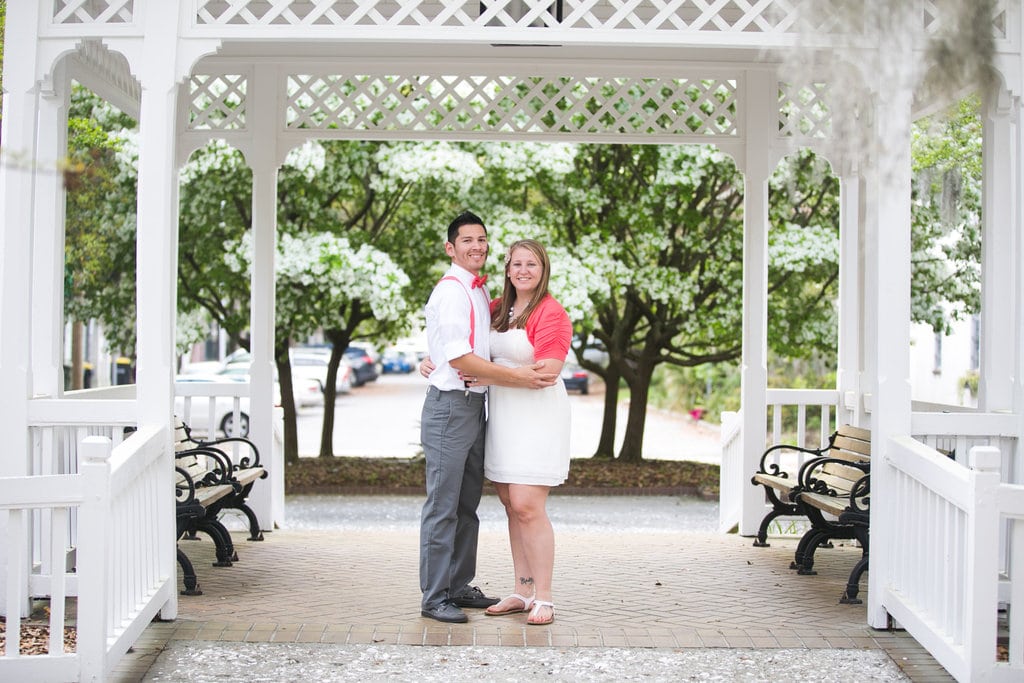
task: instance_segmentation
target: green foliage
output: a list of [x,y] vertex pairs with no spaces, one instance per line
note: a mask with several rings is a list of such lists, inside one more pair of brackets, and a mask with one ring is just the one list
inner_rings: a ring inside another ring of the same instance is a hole
[[76,87],[72,92],[68,126],[68,158],[64,174],[67,193],[65,251],[65,314],[68,320],[99,320],[103,326],[110,347],[132,356],[135,342],[135,183],[132,140],[127,131],[134,126],[134,122],[84,88]]
[[912,317],[914,321],[928,323],[935,331],[949,334],[952,320],[962,320],[980,311],[981,212],[982,158],[982,123],[979,113],[981,100],[973,96],[964,99],[943,115],[924,118],[916,123],[913,132],[912,239]]
[[202,310],[224,330],[236,346],[248,347],[247,331],[249,326],[250,281],[246,272],[231,268],[225,259],[225,246],[240,242],[251,226],[251,172],[245,165],[242,155],[218,140],[195,152],[181,174],[179,212],[178,309],[184,311]]
[[723,411],[738,411],[740,404],[740,371],[736,363],[713,363],[694,367],[660,366],[653,375],[649,401],[654,407],[685,413],[698,409],[703,411],[702,419],[717,424]]
[[837,316],[839,241],[839,186],[827,163],[809,151],[804,150],[781,161],[770,181],[769,221],[769,261],[768,342],[770,355],[782,358],[804,358],[822,349],[835,349],[837,344]]

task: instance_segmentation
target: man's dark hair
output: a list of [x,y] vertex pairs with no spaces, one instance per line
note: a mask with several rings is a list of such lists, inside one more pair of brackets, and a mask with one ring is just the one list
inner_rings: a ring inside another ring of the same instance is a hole
[[453,244],[458,236],[459,230],[463,225],[479,225],[483,227],[486,235],[486,227],[481,219],[473,213],[467,210],[458,215],[450,224],[447,231],[447,241]]

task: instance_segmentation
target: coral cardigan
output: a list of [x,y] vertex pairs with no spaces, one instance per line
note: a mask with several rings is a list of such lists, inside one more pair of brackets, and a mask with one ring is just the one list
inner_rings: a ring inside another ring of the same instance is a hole
[[[529,342],[534,347],[534,360],[553,359],[564,361],[569,351],[572,333],[572,325],[564,308],[549,294],[540,303],[527,320],[525,328]],[[501,299],[491,300],[491,313],[501,306]]]

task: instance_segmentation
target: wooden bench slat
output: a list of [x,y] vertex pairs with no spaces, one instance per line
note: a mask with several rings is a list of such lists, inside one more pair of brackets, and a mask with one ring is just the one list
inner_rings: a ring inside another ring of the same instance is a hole
[[838,435],[833,442],[832,452],[846,453],[864,459],[870,458],[871,452],[871,446],[869,442],[859,440],[849,439]]
[[870,443],[871,439],[871,433],[869,429],[848,425],[842,425],[837,430],[838,435]]

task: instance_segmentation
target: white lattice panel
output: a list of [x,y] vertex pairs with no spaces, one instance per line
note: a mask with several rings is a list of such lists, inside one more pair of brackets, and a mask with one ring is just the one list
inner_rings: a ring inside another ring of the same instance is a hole
[[246,128],[245,102],[248,77],[240,74],[196,74],[189,79],[189,105],[188,128],[194,130],[240,130]]
[[830,85],[823,83],[811,83],[798,88],[790,84],[780,83],[778,104],[779,122],[779,135],[785,137],[822,140],[830,137],[832,128],[832,116],[827,100]]
[[602,29],[771,33],[792,31],[796,18],[796,9],[804,0],[560,0],[342,0],[196,0],[196,11],[193,20],[197,25],[240,25],[428,26],[439,27],[479,26],[518,27],[556,26],[572,29]]
[[135,0],[52,0],[53,6],[52,23],[56,25],[83,24],[121,24],[132,23],[134,19]]
[[298,75],[287,77],[286,125],[290,129],[385,131],[427,131],[455,133],[503,133],[514,132],[571,134],[656,134],[737,137],[737,79],[699,79],[575,77],[340,75]]
[[[816,7],[817,24],[811,28],[816,34],[859,33],[858,27],[840,27],[834,22],[838,13],[819,10],[828,1],[841,3],[845,0],[194,0],[196,9],[192,21],[199,26],[232,25],[269,26],[341,26],[518,27],[556,27],[566,29],[703,32],[710,33],[782,34],[795,32],[801,7]],[[934,0],[906,0],[917,3],[923,32],[934,32],[941,24],[940,9]],[[1005,35],[1006,0],[997,0],[996,35]],[[858,4],[865,0],[847,0]]]

